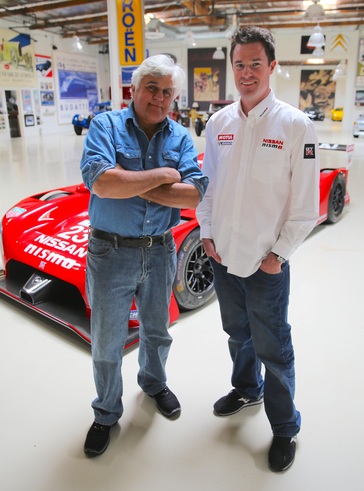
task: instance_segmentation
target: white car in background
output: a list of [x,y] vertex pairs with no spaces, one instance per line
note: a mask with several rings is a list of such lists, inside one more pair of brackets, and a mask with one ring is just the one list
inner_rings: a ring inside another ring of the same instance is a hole
[[353,135],[356,139],[357,138],[361,135],[364,135],[364,114],[360,114],[357,119],[354,123],[353,128]]

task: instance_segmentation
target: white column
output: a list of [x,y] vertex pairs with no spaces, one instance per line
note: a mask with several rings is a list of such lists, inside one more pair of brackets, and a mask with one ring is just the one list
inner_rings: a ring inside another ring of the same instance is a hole
[[112,101],[112,109],[120,109],[122,100],[121,88],[120,87],[121,72],[119,50],[119,45],[117,23],[117,15],[116,0],[107,0],[108,18],[109,42],[109,55],[110,77],[110,81]]

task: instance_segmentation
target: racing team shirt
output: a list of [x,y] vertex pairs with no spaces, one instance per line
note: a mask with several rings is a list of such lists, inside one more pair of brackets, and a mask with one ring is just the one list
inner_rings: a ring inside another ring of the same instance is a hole
[[201,227],[201,238],[212,238],[217,252],[230,273],[243,277],[251,276],[260,266],[262,259],[272,251],[287,260],[312,230],[317,222],[319,214],[319,174],[318,141],[313,123],[303,112],[277,99],[272,91],[269,95],[246,115],[242,112],[240,100],[222,109],[211,116],[206,127],[206,147],[203,165],[204,174],[209,177],[209,185],[203,200],[197,208],[197,217]]

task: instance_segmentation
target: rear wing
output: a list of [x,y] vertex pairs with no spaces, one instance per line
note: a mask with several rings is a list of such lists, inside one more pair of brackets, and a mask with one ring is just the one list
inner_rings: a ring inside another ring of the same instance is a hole
[[[354,148],[354,144],[344,145],[346,144],[341,144],[319,143],[320,157],[320,162],[321,168],[333,168],[344,167],[348,169],[351,165]],[[344,156],[342,152],[346,152]],[[331,152],[335,150],[335,153]]]

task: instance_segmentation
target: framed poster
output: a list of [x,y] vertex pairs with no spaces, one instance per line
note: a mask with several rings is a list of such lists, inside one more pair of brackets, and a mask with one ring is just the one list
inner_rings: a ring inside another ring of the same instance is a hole
[[364,90],[356,90],[355,97],[355,105],[356,107],[360,107],[364,106]]
[[17,33],[12,30],[0,29],[0,86],[7,88],[36,87],[37,82],[35,65],[34,44],[30,35]]
[[188,49],[188,106],[192,107],[193,102],[198,102],[200,110],[207,111],[211,102],[225,99],[226,88],[226,58],[227,52],[226,48],[221,48],[225,55],[225,59],[213,59],[213,54],[217,48],[200,48],[198,49]]
[[55,80],[56,90],[56,99],[57,115],[59,124],[70,124],[75,113],[91,113],[98,100],[98,90],[97,59],[83,55],[68,53],[56,52],[53,53],[54,61]]
[[334,106],[336,83],[333,79],[334,70],[321,69],[309,70],[305,69],[301,71],[301,81],[300,92],[299,109],[303,110],[308,107],[320,108],[324,113],[326,117],[331,117],[331,110]]

